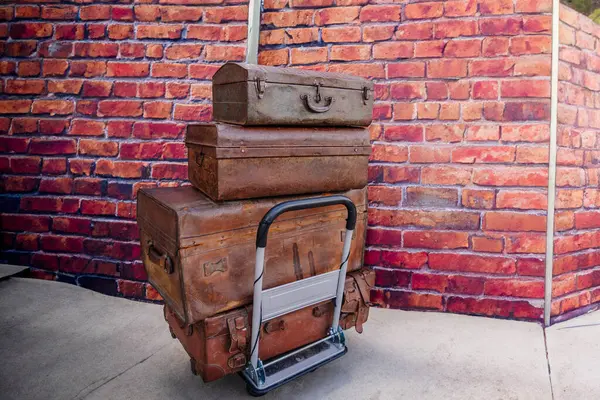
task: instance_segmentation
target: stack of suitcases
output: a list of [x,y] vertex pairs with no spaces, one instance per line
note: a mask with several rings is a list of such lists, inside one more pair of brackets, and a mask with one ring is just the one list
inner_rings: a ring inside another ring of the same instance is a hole
[[[368,315],[370,289],[374,284],[374,272],[362,267],[367,217],[367,165],[371,149],[367,127],[371,121],[374,89],[371,82],[354,76],[232,63],[226,63],[213,77],[213,124],[189,125],[186,136],[191,187],[140,189],[138,196],[138,221],[140,229],[143,260],[150,282],[165,300],[164,313],[173,337],[179,340],[190,357],[192,372],[207,382],[241,371],[249,364],[252,350],[251,335],[257,229],[262,218],[271,208],[285,201],[340,195],[349,198],[356,208],[356,224],[347,260],[341,260],[348,212],[342,205],[293,210],[280,215],[270,225],[268,245],[264,253],[264,273],[260,276],[263,289],[269,289],[340,269],[340,261],[348,261],[339,326],[343,329],[354,327],[360,333]],[[325,338],[330,332],[336,299],[330,299],[266,321],[261,317],[258,352],[259,360],[268,360]]]

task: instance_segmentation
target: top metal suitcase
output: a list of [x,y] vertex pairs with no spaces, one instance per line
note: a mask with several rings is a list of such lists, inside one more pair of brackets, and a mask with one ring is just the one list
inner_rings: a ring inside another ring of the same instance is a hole
[[241,125],[301,125],[324,126],[368,126],[372,121],[373,98],[373,83],[362,78],[344,74],[318,72],[314,71],[236,63],[225,63],[213,76],[213,120]]

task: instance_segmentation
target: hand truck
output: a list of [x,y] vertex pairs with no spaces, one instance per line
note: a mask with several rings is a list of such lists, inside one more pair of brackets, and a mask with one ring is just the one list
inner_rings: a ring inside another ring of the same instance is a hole
[[[344,286],[351,243],[357,215],[355,206],[349,198],[339,195],[288,201],[276,205],[267,212],[259,224],[256,241],[256,260],[253,299],[252,327],[250,347],[250,360],[241,374],[247,384],[247,391],[254,396],[260,396],[292,380],[316,369],[344,355],[347,351],[343,332],[339,324]],[[265,266],[265,251],[269,227],[279,215],[287,212],[327,206],[344,205],[347,210],[346,231],[343,246],[342,261],[339,269],[268,289],[264,291],[262,284]],[[260,329],[263,322],[329,299],[334,299],[335,305],[332,324],[326,337],[264,363],[258,357]]]

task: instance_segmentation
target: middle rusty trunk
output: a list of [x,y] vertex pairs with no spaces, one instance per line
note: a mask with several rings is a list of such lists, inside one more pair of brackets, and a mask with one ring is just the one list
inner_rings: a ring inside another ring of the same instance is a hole
[[[209,316],[251,303],[255,264],[255,241],[258,224],[266,212],[275,205],[292,198],[275,198],[215,203],[190,186],[175,188],[141,189],[138,195],[138,221],[141,233],[142,258],[150,281],[177,315],[188,324],[197,322]],[[265,289],[336,269],[340,266],[346,214],[344,206],[332,206],[322,208],[290,212],[279,217],[271,226],[266,254]],[[349,259],[348,271],[362,268],[366,222],[366,188],[341,193],[350,198],[357,207],[358,217]]]

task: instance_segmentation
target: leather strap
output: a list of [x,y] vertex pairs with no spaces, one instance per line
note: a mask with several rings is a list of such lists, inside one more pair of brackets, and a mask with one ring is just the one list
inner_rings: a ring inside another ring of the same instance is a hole
[[244,352],[246,348],[247,344],[247,316],[238,316],[238,317],[227,319],[227,325],[229,333],[231,339],[230,343],[229,352],[230,353]]

